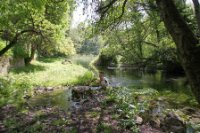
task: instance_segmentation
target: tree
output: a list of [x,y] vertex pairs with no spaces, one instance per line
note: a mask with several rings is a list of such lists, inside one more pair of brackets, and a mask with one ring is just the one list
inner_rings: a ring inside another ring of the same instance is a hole
[[200,5],[198,0],[192,0],[194,4],[195,14],[198,27],[198,30],[200,34]]
[[173,0],[156,0],[157,5],[158,5],[161,16],[164,22],[167,29],[171,35],[176,45],[181,62],[184,69],[191,85],[192,89],[192,91],[199,104],[200,102],[200,53],[199,40],[191,30],[184,20],[181,16]]
[[[110,1],[105,1],[101,2],[98,12],[101,14],[100,21],[101,19],[100,23],[111,25],[123,20],[122,17],[127,15],[127,12],[130,12],[127,7],[130,7],[134,8],[139,5],[140,6],[140,10],[144,9],[147,10],[156,10],[159,12],[167,30],[171,36],[176,45],[176,46],[181,63],[185,71],[187,78],[188,78],[192,88],[192,91],[198,103],[200,103],[200,49],[199,40],[193,29],[193,31],[187,22],[178,6],[177,2],[180,2],[178,1],[170,0],[156,0],[156,4],[154,0],[139,1],[131,0],[112,0]],[[193,0],[195,7],[196,18],[198,21],[199,17],[199,8],[200,10],[199,4],[197,0]],[[115,13],[120,10],[119,9],[121,10],[121,13]],[[160,38],[158,35],[158,42],[160,42]],[[107,27],[111,27],[109,26],[104,26]],[[199,24],[199,22],[196,23]]]
[[[18,1],[12,0],[8,0],[2,1],[0,3],[1,14],[0,19],[0,30],[2,39],[8,42],[6,46],[0,50],[0,56],[4,55],[9,49],[15,46],[20,44],[28,46],[31,52],[30,56],[32,56],[35,49],[40,47],[40,44],[56,47],[60,40],[64,40],[66,37],[66,32],[68,31],[70,24],[71,15],[73,8],[73,0],[64,0],[60,1],[46,0],[16,0]],[[28,37],[30,39],[26,41],[20,41]],[[38,39],[42,41],[33,41]],[[23,42],[23,44],[18,42]],[[35,43],[40,43],[39,45]]]
[[93,30],[91,25],[87,25],[87,26],[82,23],[80,23],[77,27],[70,30],[70,34],[69,35],[74,43],[76,50],[77,53],[80,54],[90,54],[97,55],[99,52],[100,46],[104,44],[104,42],[102,38],[102,36],[98,35],[92,35],[92,30]]
[[[161,54],[165,55],[166,59],[176,65],[176,60],[170,60],[171,54],[171,50],[169,53],[167,49],[175,48],[175,45],[171,39],[165,28],[163,23],[159,17],[158,12],[154,9],[150,10],[150,3],[145,3],[149,5],[139,4],[132,1],[127,1],[127,6],[124,7],[124,13],[121,17],[121,7],[120,3],[116,9],[111,9],[113,13],[107,14],[106,20],[104,19],[98,23],[100,27],[97,27],[97,30],[100,30],[105,27],[107,29],[103,32],[105,41],[106,40],[107,44],[104,50],[104,54],[108,54],[116,55],[120,58],[120,62],[128,64],[134,64],[138,66],[145,67],[150,69],[154,68],[162,63],[163,67],[167,64],[163,60],[164,56]],[[121,18],[119,20],[119,14]],[[174,70],[169,70],[172,71]]]

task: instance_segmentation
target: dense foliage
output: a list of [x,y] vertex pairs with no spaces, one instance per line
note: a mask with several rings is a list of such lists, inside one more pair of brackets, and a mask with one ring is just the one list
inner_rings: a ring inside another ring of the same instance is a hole
[[[127,35],[122,39],[125,39],[119,43],[127,45],[122,48],[126,49],[132,49],[131,52],[125,52],[129,55],[134,55],[130,58],[135,62],[139,62],[143,64],[138,67],[145,67],[148,62],[153,60],[157,62],[156,58],[152,58],[151,55],[146,55],[145,52],[156,55],[161,55],[160,60],[162,64],[167,64],[165,63],[176,65],[180,62],[187,76],[192,87],[193,94],[195,95],[197,101],[200,103],[200,85],[199,81],[200,63],[199,59],[200,57],[199,50],[200,52],[199,43],[199,36],[198,34],[200,30],[200,5],[198,0],[193,0],[194,10],[192,10],[192,5],[187,5],[187,1],[159,0],[142,0],[138,1],[132,0],[113,0],[109,1],[100,1],[98,10],[97,10],[100,15],[99,19],[99,23],[101,28],[98,31],[115,29],[123,34],[131,31],[131,33]],[[163,47],[163,45],[166,45],[164,49],[160,49],[159,52],[162,54],[155,54],[154,51],[148,52],[152,49],[146,46],[146,44],[156,47]],[[171,54],[172,50],[171,49],[176,45],[177,53]],[[171,62],[171,59],[179,59]],[[169,50],[165,50],[168,46]],[[177,57],[173,58],[175,54]],[[177,67],[171,67],[176,69]],[[147,48],[145,51],[145,46]],[[170,45],[173,47],[169,47]],[[160,26],[165,25],[162,27]],[[171,37],[170,39],[169,34]],[[161,56],[166,55],[168,56]]]
[[[178,70],[182,71],[179,58],[178,58],[176,49],[175,44],[172,39],[159,15],[157,8],[154,2],[150,1],[132,1],[119,1],[114,4],[110,8],[106,7],[109,2],[105,1],[100,4],[98,11],[100,15],[100,19],[97,24],[95,28],[97,32],[102,31],[103,36],[107,43],[107,46],[103,50],[107,55],[111,54],[119,57],[121,63],[140,65],[138,67],[152,68],[152,63],[154,68],[158,67],[173,72]],[[193,11],[191,6],[187,5],[183,2],[179,2],[177,5],[179,6],[179,10],[187,21],[191,28],[195,30],[194,18]]]
[[74,53],[73,44],[70,40],[71,39],[66,37],[66,34],[69,29],[71,20],[71,14],[73,10],[74,6],[74,1],[72,0],[57,1],[47,0],[30,0],[26,1],[22,0],[17,1],[13,0],[9,0],[5,1],[1,1],[0,4],[1,15],[0,18],[0,24],[1,40],[4,40],[7,45],[5,46],[1,46],[0,53],[2,55],[13,47],[14,47],[14,56],[30,57],[36,50],[42,55],[48,55],[60,53],[68,55],[69,54]]
[[69,36],[70,36],[74,43],[76,51],[79,54],[83,54],[90,55],[88,54],[98,55],[101,48],[105,43],[104,39],[99,35],[92,35],[93,33],[92,29],[93,30],[91,26],[87,26],[82,23],[81,23],[76,27],[71,29],[70,32]]

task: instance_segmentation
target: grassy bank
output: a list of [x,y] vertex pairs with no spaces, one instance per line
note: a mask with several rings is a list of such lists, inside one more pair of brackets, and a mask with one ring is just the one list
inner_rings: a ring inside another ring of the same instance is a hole
[[74,63],[70,61],[64,61],[64,59],[60,58],[43,58],[45,59],[41,59],[38,61],[33,61],[30,65],[25,67],[17,68],[11,70],[8,76],[4,77],[0,77],[0,107],[6,104],[11,103],[23,102],[23,96],[28,93],[31,93],[33,87],[38,86],[49,86],[53,87],[58,86],[81,85],[86,85],[90,83],[93,79],[94,77],[93,73],[89,71],[89,70],[82,66]]

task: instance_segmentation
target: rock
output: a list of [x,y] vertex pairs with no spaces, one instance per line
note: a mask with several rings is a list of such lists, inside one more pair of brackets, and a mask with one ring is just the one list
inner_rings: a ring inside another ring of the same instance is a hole
[[153,128],[147,123],[145,124],[144,124],[139,127],[140,129],[140,133],[164,133],[159,130],[160,129]]
[[39,86],[39,87],[34,88],[34,94],[41,94],[49,92],[54,91],[54,88],[52,87],[43,87]]
[[109,86],[109,82],[107,78],[105,76],[102,81],[100,83],[102,87],[106,87]]
[[7,75],[10,67],[10,58],[4,57],[0,57],[0,74],[1,76],[6,75]]
[[156,128],[160,128],[161,123],[159,117],[153,117],[149,122],[152,127]]
[[6,130],[5,126],[1,121],[0,124],[0,132],[3,132],[1,133],[6,132]]
[[141,123],[142,125],[143,119],[141,117],[137,116],[135,118],[135,123],[140,125]]
[[133,104],[129,104],[129,106],[131,109],[135,109],[136,108]]
[[76,100],[80,101],[79,100],[84,98],[84,97],[88,95],[91,96],[92,95],[92,91],[89,86],[75,86],[77,87],[73,87],[72,90],[72,100],[75,101],[73,100],[78,101]]
[[78,93],[86,92],[86,91],[90,90],[90,87],[88,86],[75,86],[77,87],[73,87],[72,90]]
[[32,97],[29,95],[25,95],[23,98],[28,100],[29,99]]
[[186,125],[178,118],[179,117],[175,115],[175,114],[171,112],[169,113],[168,113],[164,119],[163,123],[161,123],[162,127],[160,128],[164,131],[170,132],[181,133],[185,133],[186,129]]
[[47,87],[47,91],[53,91],[54,90],[53,87]]
[[168,113],[165,118],[164,120],[167,124],[176,125],[183,125],[183,122],[173,113]]
[[193,118],[189,121],[196,124],[200,124],[200,118]]
[[186,114],[194,114],[196,111],[196,109],[189,107],[185,107],[181,110]]
[[66,59],[60,63],[64,64],[63,65],[69,64],[73,64],[72,63],[70,60]]
[[103,87],[100,86],[98,87],[92,87],[89,89],[94,90],[99,90]]
[[172,132],[179,133],[185,133],[185,131],[184,127],[180,126],[171,126],[169,130]]

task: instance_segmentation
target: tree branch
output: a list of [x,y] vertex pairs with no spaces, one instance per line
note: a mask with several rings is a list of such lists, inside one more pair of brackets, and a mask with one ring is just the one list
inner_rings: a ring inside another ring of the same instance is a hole
[[160,47],[155,44],[150,42],[144,41],[143,40],[144,43],[150,46],[152,46],[156,48],[157,48]]
[[30,32],[33,33],[37,34],[41,33],[32,29],[27,29],[29,30],[24,30],[18,33],[16,33],[16,34],[13,38],[9,43],[9,44],[4,47],[4,48],[0,50],[0,57],[6,53],[9,49],[15,45],[16,45],[17,42],[19,37],[23,34]]
[[128,0],[124,0],[122,7],[122,10],[121,15],[116,19],[121,19],[124,14],[125,10],[125,6],[126,6]]
[[101,14],[100,21],[103,20],[103,19],[105,15],[108,11],[113,5],[116,1],[117,3],[117,0],[112,0],[112,1],[108,3],[108,4],[104,6],[99,8],[98,10],[97,8],[97,12],[99,12]]

